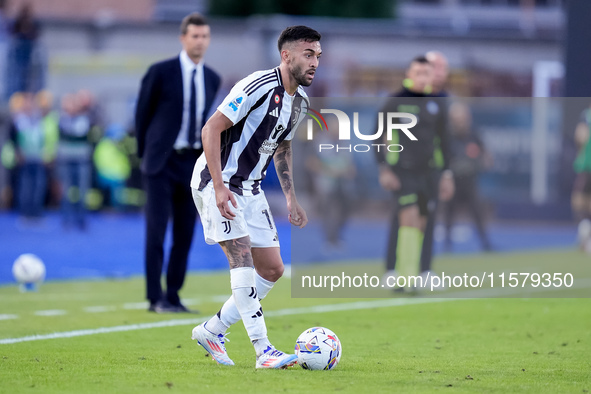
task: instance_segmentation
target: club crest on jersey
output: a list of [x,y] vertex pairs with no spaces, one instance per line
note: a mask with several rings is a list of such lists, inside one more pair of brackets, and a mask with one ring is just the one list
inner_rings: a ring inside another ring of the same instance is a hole
[[243,100],[244,99],[240,96],[229,103],[229,107],[230,107],[234,110],[232,111],[237,111],[239,107]]
[[277,93],[274,97],[274,100],[276,104],[279,104],[280,100],[280,97]]

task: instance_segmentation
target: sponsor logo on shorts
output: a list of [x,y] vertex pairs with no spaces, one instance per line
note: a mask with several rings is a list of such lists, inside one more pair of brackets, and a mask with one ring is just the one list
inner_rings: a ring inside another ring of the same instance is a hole
[[229,221],[223,221],[222,223],[224,224],[224,228],[223,232],[226,234],[229,234],[231,231],[231,221],[227,220]]

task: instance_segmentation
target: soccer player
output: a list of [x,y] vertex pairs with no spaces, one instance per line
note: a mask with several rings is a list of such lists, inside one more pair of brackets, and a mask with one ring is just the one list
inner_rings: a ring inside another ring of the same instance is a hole
[[297,363],[297,355],[284,353],[274,348],[267,337],[267,332],[260,301],[266,296],[283,273],[284,268],[280,253],[276,227],[263,191],[260,185],[270,161],[274,159],[281,186],[286,198],[290,224],[303,228],[308,220],[304,210],[297,201],[292,178],[292,155],[291,142],[295,130],[306,113],[307,97],[301,86],[309,86],[313,81],[321,53],[320,34],[307,26],[293,26],[285,29],[277,40],[282,62],[277,68],[253,73],[236,84],[203,129],[204,154],[197,160],[191,183],[195,202],[203,224],[206,242],[210,244],[219,243],[228,258],[230,269],[232,295],[215,315],[206,322],[194,328],[192,336],[221,364],[234,365],[224,346],[226,329],[241,319],[256,352],[256,368],[284,368]]
[[[414,59],[409,66],[402,90],[393,95],[381,112],[412,112],[419,120],[413,131],[419,140],[403,144],[404,150],[400,153],[380,151],[377,156],[380,169],[379,181],[383,188],[394,192],[395,202],[390,231],[387,259],[387,274],[392,276],[401,275],[406,277],[422,273],[426,280],[430,268],[432,244],[432,231],[429,227],[434,219],[435,209],[438,197],[446,202],[453,194],[453,178],[450,170],[446,170],[442,172],[439,168],[445,165],[448,160],[447,136],[445,130],[446,117],[444,103],[432,97],[433,66],[425,57],[421,56]],[[423,265],[423,259],[429,263]]]

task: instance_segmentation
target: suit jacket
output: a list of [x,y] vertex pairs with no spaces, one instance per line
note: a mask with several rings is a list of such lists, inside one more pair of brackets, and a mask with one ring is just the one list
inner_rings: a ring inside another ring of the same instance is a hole
[[[138,149],[138,156],[142,159],[141,170],[148,175],[155,175],[163,169],[172,151],[182,123],[183,107],[183,81],[179,56],[153,64],[143,77],[136,108],[135,120]],[[210,110],[220,85],[221,79],[219,75],[210,68],[204,65],[205,102],[204,111],[201,118],[203,123],[197,127],[202,127]]]

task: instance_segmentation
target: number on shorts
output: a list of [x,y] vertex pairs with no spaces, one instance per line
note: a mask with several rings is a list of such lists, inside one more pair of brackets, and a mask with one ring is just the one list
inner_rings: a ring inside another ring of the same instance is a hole
[[261,212],[265,215],[269,225],[270,229],[273,229],[273,226],[268,210],[266,209]]

